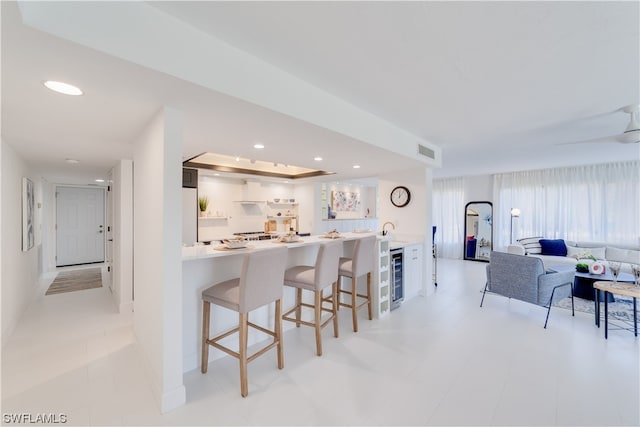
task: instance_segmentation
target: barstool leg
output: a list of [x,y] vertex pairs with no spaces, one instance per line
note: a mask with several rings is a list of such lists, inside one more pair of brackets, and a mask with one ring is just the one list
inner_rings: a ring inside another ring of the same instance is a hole
[[339,337],[338,320],[338,315],[337,310],[339,306],[338,303],[338,294],[337,294],[339,287],[339,281],[333,283],[332,288],[332,309],[333,321],[334,337]]
[[203,317],[202,340],[201,370],[202,374],[207,373],[208,366],[209,346],[208,342],[209,337],[210,321],[210,303],[207,301],[203,301]]
[[296,309],[295,313],[296,319],[296,327],[300,327],[301,310],[302,298],[302,289],[297,287],[296,292]]
[[357,277],[351,276],[351,304],[352,318],[353,328],[354,332],[358,332],[357,308],[357,303],[356,299],[357,295]]
[[338,310],[340,309],[340,305],[342,288],[342,276],[339,276],[338,278],[337,285],[336,289],[337,289],[336,293],[336,297],[335,299],[337,302],[336,310]]
[[241,393],[242,397],[246,397],[248,394],[247,365],[247,346],[248,324],[247,313],[239,313],[239,353],[240,371],[241,389]]
[[320,356],[322,355],[321,328],[321,315],[322,293],[321,289],[315,291],[314,305],[315,331],[316,341],[317,355]]
[[278,368],[283,369],[284,365],[283,354],[282,331],[282,324],[281,303],[281,299],[277,299],[275,303],[275,319],[274,324],[277,343],[277,352]]
[[368,310],[368,316],[369,320],[373,320],[372,313],[372,302],[371,293],[372,295],[371,288],[371,272],[370,272],[368,273],[367,274],[367,290]]

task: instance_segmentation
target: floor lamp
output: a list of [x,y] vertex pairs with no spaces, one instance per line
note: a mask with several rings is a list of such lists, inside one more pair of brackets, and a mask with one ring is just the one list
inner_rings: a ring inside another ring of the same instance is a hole
[[514,243],[513,242],[513,224],[514,218],[519,217],[521,212],[520,209],[516,208],[511,208],[510,213],[511,217],[510,228],[510,244]]

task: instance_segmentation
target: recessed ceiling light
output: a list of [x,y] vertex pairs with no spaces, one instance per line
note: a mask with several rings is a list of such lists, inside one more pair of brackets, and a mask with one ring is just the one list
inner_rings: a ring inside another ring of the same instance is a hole
[[360,165],[356,164],[354,165],[353,166],[354,169],[359,169],[360,167]]
[[214,173],[214,176],[220,176],[220,174],[218,173]]
[[63,82],[53,81],[44,81],[44,85],[49,89],[56,92],[68,95],[78,96],[83,94],[82,90],[75,86]]
[[235,161],[236,159],[236,162],[238,162],[240,161],[240,157],[236,157]]
[[65,161],[70,164],[78,164],[79,162],[79,160],[70,158],[66,158]]
[[262,149],[266,147],[262,144],[258,143],[259,144],[254,144],[254,148],[258,149]]
[[322,161],[323,159],[322,157],[318,156],[313,159],[316,161]]
[[95,179],[95,182],[102,183],[106,182],[105,181],[104,179]]

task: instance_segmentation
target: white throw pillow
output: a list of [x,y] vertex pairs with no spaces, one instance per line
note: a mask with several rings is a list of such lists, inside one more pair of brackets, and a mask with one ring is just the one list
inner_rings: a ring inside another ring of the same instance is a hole
[[598,248],[584,248],[588,250],[589,250],[594,257],[599,260],[604,260],[606,259],[605,255],[606,249],[605,247],[600,247]]
[[525,254],[541,254],[542,252],[541,246],[539,241],[543,237],[532,237],[528,238],[524,238],[516,240],[525,248]]
[[606,259],[609,261],[628,262],[626,263],[640,264],[640,251],[629,249],[623,249],[611,247],[606,247]]

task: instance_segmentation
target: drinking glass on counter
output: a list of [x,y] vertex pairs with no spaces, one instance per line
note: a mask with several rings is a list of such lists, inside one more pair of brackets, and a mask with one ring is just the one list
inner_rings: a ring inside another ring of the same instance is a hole
[[617,281],[620,270],[621,264],[618,262],[609,262],[609,268],[611,271],[613,278],[613,282],[616,283]]
[[635,283],[636,286],[640,286],[640,265],[636,264],[631,264],[631,268]]

